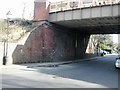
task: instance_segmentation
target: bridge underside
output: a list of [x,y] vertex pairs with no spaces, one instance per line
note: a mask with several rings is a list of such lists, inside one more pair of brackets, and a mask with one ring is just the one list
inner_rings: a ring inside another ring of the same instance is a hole
[[72,20],[60,21],[54,22],[52,23],[57,24],[63,26],[70,29],[74,31],[77,30],[81,32],[82,33],[97,34],[120,34],[120,30],[119,29],[120,25],[119,23],[120,17],[105,17],[103,18],[94,18],[88,19],[76,20],[78,19]]

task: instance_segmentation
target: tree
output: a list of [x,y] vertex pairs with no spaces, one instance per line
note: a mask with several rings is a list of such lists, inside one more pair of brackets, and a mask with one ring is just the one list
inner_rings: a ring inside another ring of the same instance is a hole
[[92,41],[95,48],[96,49],[100,49],[98,48],[103,49],[112,49],[113,45],[112,36],[108,34],[100,34],[98,35],[93,35],[92,37]]
[[0,37],[2,40],[3,42],[6,38],[7,28],[7,22],[4,20],[0,20],[0,31],[2,35],[0,35]]
[[120,43],[119,43],[116,48],[117,53],[120,54]]

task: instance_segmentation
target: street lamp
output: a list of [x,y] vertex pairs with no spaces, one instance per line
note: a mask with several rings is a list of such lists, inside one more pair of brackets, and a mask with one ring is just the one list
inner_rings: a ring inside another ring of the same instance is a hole
[[4,50],[3,61],[3,65],[6,65],[8,60],[8,41],[9,29],[9,20],[11,15],[12,15],[10,11],[9,10],[6,14],[7,22],[7,27],[6,38],[4,42]]

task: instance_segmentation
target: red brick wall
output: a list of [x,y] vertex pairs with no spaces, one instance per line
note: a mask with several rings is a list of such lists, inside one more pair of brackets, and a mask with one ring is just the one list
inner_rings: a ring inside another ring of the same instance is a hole
[[[88,42],[90,34],[81,34],[80,32],[63,27],[51,24],[49,25],[46,23],[44,23],[44,24],[40,26],[32,32],[31,33],[28,38],[26,42],[22,47],[22,45],[18,45],[13,54],[13,63],[24,63],[39,62],[56,61],[72,60],[79,59],[84,57]],[[76,40],[77,42],[77,48],[76,45]],[[22,49],[22,53],[21,51]]]
[[34,20],[38,21],[37,20],[39,21],[40,20],[46,20],[46,12],[45,7],[46,9],[46,3],[44,2],[34,2]]
[[[71,30],[67,31],[64,27],[64,29],[59,27],[49,26],[45,24],[41,26],[32,32],[28,38],[24,46],[17,47],[13,54],[13,63],[23,63],[40,62],[55,61],[64,60],[73,60],[75,57],[75,34],[70,31]],[[22,53],[20,52],[20,48],[22,49]]]
[[47,9],[46,6],[46,2],[34,2],[34,21],[40,21],[47,20],[48,15],[49,11],[48,12],[49,6]]

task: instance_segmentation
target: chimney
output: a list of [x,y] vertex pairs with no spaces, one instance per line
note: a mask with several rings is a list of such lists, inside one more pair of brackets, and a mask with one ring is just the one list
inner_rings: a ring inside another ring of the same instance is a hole
[[34,21],[44,21],[48,20],[49,11],[49,7],[47,7],[46,3],[47,5],[46,0],[35,0],[34,5]]

